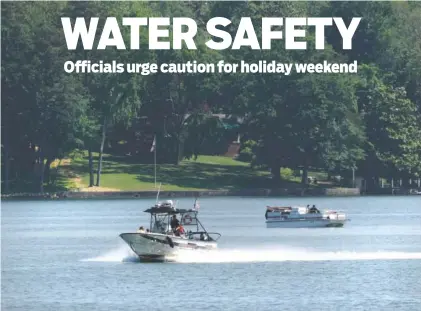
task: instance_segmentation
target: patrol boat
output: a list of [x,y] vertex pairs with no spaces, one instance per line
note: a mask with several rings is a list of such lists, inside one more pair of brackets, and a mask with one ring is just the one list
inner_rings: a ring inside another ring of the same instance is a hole
[[[171,256],[176,254],[178,250],[186,249],[193,250],[211,250],[217,248],[217,241],[222,235],[214,232],[207,232],[197,217],[198,213],[198,206],[197,199],[194,205],[194,209],[180,209],[176,208],[172,200],[168,200],[163,203],[159,202],[154,206],[144,211],[150,214],[150,226],[149,230],[133,233],[123,233],[119,235],[129,246],[136,255],[143,261],[165,261],[170,260]],[[175,216],[181,226],[180,230],[175,231],[171,227],[171,221]],[[186,231],[183,227],[190,230]]]
[[323,227],[342,227],[348,220],[345,213],[338,211],[324,211],[322,214],[314,205],[312,208],[299,206],[283,207],[272,207],[268,206],[265,215],[267,228],[300,228]]

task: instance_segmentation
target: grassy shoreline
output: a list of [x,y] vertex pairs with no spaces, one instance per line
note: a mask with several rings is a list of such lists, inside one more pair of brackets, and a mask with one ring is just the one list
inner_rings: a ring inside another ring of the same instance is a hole
[[[49,192],[68,191],[96,192],[111,191],[156,191],[158,185],[162,183],[161,191],[190,191],[260,189],[269,189],[273,187],[269,170],[251,167],[249,163],[235,160],[229,157],[217,156],[200,156],[196,159],[184,160],[177,165],[171,164],[157,164],[157,185],[155,185],[154,170],[154,164],[139,164],[134,157],[120,156],[105,154],[103,158],[103,168],[100,181],[100,187],[88,187],[89,181],[89,175],[88,160],[86,155],[78,156],[55,163],[57,170],[57,179],[55,187],[45,188]],[[279,188],[298,188],[302,187],[300,176],[294,175],[292,170],[284,168],[280,171],[283,181]],[[310,172],[311,176],[315,177],[320,181],[319,185],[309,185],[310,188],[322,187],[327,188],[335,186],[330,182],[322,182],[328,178],[324,172]],[[94,154],[95,161],[98,154]]]
[[[295,175],[291,169],[280,169],[283,182],[280,186],[273,187],[269,171],[251,167],[249,163],[219,156],[200,156],[195,160],[184,160],[178,165],[165,164],[157,166],[157,184],[162,183],[160,194],[162,198],[183,197],[238,196],[260,197],[275,196],[281,197],[326,196],[357,196],[361,195],[359,188],[343,188],[327,180],[327,175],[323,172],[310,171],[309,175],[320,180],[317,185],[312,184],[304,186],[300,183],[300,176]],[[13,193],[0,195],[2,200],[75,199],[124,199],[156,197],[157,191],[154,182],[154,164],[139,164],[131,157],[104,155],[104,167],[100,187],[87,187],[89,178],[86,154],[81,156],[54,162],[52,168],[56,173],[56,182],[53,187],[45,187],[45,193],[15,189]],[[410,194],[404,189],[395,189],[393,194],[391,189],[384,188],[369,195],[403,195]]]

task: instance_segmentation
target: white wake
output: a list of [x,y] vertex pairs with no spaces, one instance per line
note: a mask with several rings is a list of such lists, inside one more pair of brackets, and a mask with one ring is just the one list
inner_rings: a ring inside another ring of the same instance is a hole
[[90,258],[86,259],[81,260],[83,261],[92,262],[135,262],[139,261],[138,257],[125,245],[123,245],[119,247],[104,254],[97,257]]
[[280,249],[266,250],[268,249],[261,250],[257,248],[251,249],[221,249],[213,251],[180,251],[173,257],[174,261],[181,263],[237,263],[260,262],[274,262],[297,261],[323,261],[378,260],[396,260],[421,259],[421,253],[381,251],[375,252],[368,252],[334,251],[330,252],[326,251],[314,251],[298,250]]
[[[398,260],[421,259],[421,252],[405,252],[383,251],[366,252],[356,251],[321,251],[301,249],[282,248],[276,247],[268,249],[267,247],[264,248],[254,247],[253,248],[231,249],[220,249],[208,251],[188,250],[180,250],[174,255],[167,258],[170,261],[181,263],[231,263],[274,262],[297,261],[338,261],[373,260]],[[98,262],[139,262],[138,258],[127,246],[123,245],[122,246],[97,257],[85,259],[81,261]]]

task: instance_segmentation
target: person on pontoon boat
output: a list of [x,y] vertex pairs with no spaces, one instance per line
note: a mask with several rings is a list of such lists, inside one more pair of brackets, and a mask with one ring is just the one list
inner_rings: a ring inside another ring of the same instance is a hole
[[137,229],[137,233],[144,233],[145,231],[143,226],[140,226],[138,230]]
[[316,207],[314,204],[310,209],[309,212],[312,213],[316,213],[320,214],[320,212]]

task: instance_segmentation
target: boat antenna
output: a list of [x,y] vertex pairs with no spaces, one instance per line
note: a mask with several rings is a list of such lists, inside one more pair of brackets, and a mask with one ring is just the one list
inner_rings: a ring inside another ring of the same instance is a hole
[[198,211],[199,207],[199,204],[196,202],[198,201],[198,197],[196,195],[195,200],[193,208],[194,206],[194,210]]
[[156,204],[158,204],[159,195],[162,183],[160,183],[157,194],[156,200]]

